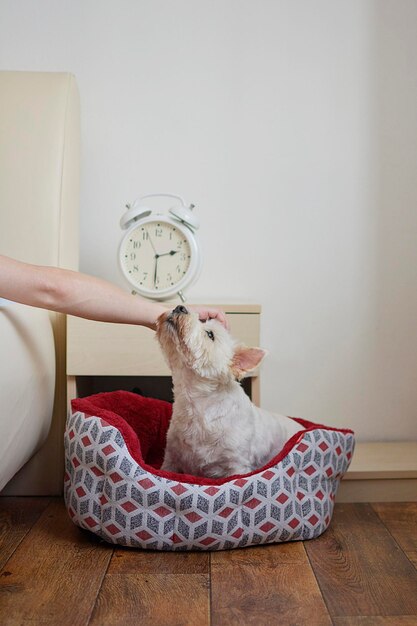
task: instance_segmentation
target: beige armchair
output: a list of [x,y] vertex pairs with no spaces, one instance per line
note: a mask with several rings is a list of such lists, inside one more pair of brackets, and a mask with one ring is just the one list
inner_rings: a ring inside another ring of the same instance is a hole
[[[26,262],[78,269],[79,147],[80,141],[79,100],[76,82],[72,75],[63,73],[0,72],[0,253]],[[48,495],[61,493],[63,473],[63,432],[66,416],[65,349],[65,316],[13,303],[0,303],[0,489],[8,482],[1,495]]]

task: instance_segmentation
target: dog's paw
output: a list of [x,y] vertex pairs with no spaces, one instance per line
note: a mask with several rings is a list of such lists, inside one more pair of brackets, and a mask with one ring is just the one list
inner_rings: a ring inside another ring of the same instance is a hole
[[164,462],[161,467],[161,471],[169,472],[174,473],[181,473],[181,471],[179,467],[171,463],[166,463]]

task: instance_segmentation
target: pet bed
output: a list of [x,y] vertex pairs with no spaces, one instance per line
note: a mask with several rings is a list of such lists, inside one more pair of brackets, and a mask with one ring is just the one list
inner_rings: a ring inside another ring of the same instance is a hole
[[265,466],[250,474],[219,479],[211,479],[161,471],[166,435],[173,405],[164,401],[142,397],[134,393],[118,391],[73,400],[65,434],[66,467],[65,476],[65,501],[70,516],[75,524],[92,532],[111,543],[148,549],[171,550],[219,550],[275,542],[312,539],[323,533],[330,523],[338,484],[349,465],[354,447],[353,431],[330,428],[299,419],[300,431],[289,440],[281,452]]

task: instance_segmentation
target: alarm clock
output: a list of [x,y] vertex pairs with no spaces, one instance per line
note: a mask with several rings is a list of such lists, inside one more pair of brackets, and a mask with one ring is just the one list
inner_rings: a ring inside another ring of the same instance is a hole
[[[133,288],[133,293],[157,300],[166,300],[178,294],[185,302],[184,290],[198,278],[202,266],[201,248],[195,232],[199,226],[199,221],[192,211],[194,205],[187,205],[181,196],[165,193],[156,193],[142,196],[131,205],[126,205],[127,209],[120,221],[121,228],[127,230],[122,239],[119,249],[119,263],[124,276]],[[147,207],[143,202],[149,198],[163,198],[175,199],[175,204],[165,213]]]

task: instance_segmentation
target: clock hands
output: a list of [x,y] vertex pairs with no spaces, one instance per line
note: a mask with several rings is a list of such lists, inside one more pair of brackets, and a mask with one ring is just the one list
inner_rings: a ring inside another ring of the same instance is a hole
[[155,254],[155,258],[158,258],[164,256],[171,255],[171,256],[177,253],[179,251],[177,250],[172,250],[168,252],[163,254],[159,254],[157,253],[153,242],[152,239],[149,234],[149,231],[147,231],[148,235],[148,238],[152,248]]
[[148,230],[147,229],[148,239],[154,252],[155,265],[154,276],[154,287],[156,287],[158,268],[158,259],[165,256],[172,256],[178,253],[180,251],[176,250],[172,250],[166,253],[160,254],[157,253],[153,242]]
[[159,255],[156,254],[155,257],[155,263],[154,280],[154,286],[156,286],[157,276],[158,261]]
[[167,253],[159,254],[156,253],[154,259],[155,257],[155,263],[154,282],[154,286],[156,286],[157,277],[158,259],[165,256],[171,256],[175,255],[178,251],[174,250],[171,250],[171,251]]
[[154,255],[155,262],[154,279],[154,287],[156,287],[157,275],[158,261],[160,254],[159,256],[156,252],[156,250],[151,237],[148,230],[146,230],[148,237],[148,239],[155,254]]
[[170,255],[172,256],[178,252],[178,250],[170,250],[172,251],[159,255],[156,256],[161,257],[165,256]]

